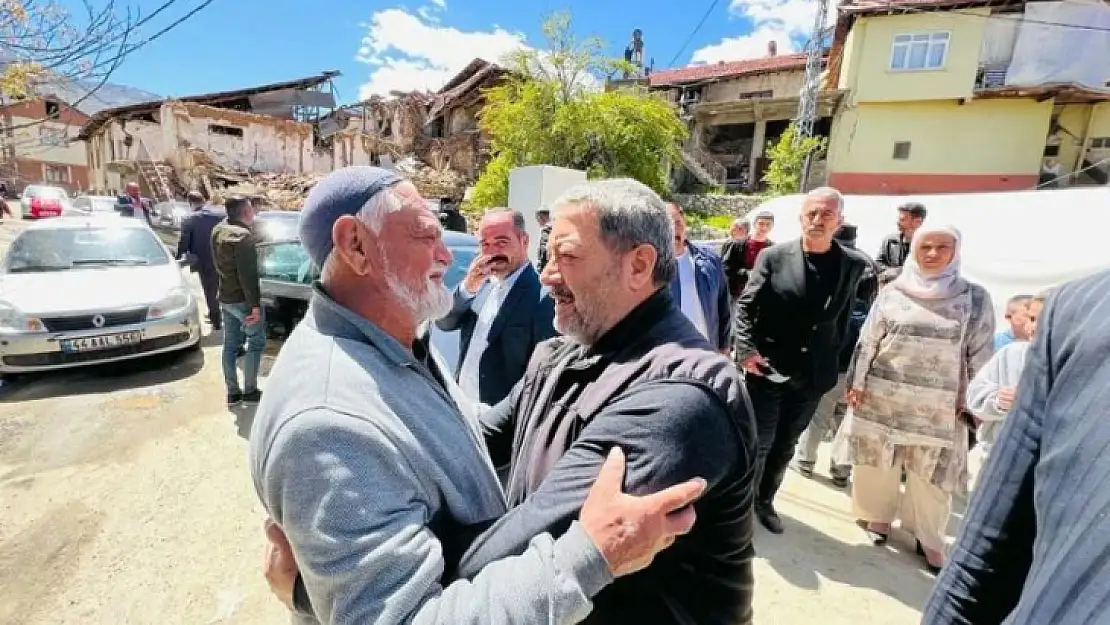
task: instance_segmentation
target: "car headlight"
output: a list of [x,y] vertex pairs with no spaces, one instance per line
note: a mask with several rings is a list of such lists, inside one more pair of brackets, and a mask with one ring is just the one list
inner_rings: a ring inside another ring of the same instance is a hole
[[45,326],[40,319],[22,313],[12,305],[6,302],[0,302],[0,331],[19,332],[42,332],[46,330]]
[[149,307],[147,316],[148,320],[156,320],[182,312],[190,306],[192,302],[192,295],[186,290],[182,288],[174,288],[167,295],[157,302]]

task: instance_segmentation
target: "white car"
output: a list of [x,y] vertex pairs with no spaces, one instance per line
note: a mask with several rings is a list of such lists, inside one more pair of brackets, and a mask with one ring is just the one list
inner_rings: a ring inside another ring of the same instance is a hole
[[83,217],[92,216],[102,216],[100,215],[120,217],[120,214],[116,207],[117,198],[113,196],[92,196],[84,195],[73,199],[71,207],[63,211],[63,216],[79,216]]
[[62,217],[34,223],[16,237],[0,265],[0,374],[14,374],[130,359],[160,353],[200,347],[201,329],[197,302],[177,261],[143,221],[106,217]]

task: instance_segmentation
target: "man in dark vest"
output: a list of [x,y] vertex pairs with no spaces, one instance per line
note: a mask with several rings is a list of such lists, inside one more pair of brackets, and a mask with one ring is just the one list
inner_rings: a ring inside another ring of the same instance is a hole
[[539,345],[523,379],[505,401],[480,416],[494,464],[511,466],[506,492],[511,510],[471,544],[460,563],[460,576],[472,576],[488,563],[523,550],[537,528],[566,528],[578,514],[594,474],[611,448],[618,445],[628,453],[627,483],[631,492],[646,492],[696,476],[707,478],[708,490],[695,506],[699,518],[692,531],[642,572],[618,581],[598,594],[586,624],[745,625],[752,622],[752,508],[755,443],[753,416],[736,369],[693,325],[672,298],[670,286],[676,271],[673,225],[666,204],[646,186],[632,180],[620,179],[587,183],[567,191],[554,205],[548,264],[540,278],[555,300],[555,328],[564,335]]
[[191,191],[186,199],[195,212],[182,219],[181,232],[176,257],[188,260],[192,271],[198,274],[204,292],[208,310],[208,319],[214,330],[220,330],[222,326],[218,297],[219,275],[216,268],[212,250],[211,235],[214,228],[227,217],[225,209],[213,206],[206,206],[203,196],[198,191]]

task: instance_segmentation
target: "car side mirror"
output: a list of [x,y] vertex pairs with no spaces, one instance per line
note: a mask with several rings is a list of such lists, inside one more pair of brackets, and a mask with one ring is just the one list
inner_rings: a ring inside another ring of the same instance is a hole
[[177,263],[180,267],[185,268],[190,266],[190,262],[188,258],[178,258]]

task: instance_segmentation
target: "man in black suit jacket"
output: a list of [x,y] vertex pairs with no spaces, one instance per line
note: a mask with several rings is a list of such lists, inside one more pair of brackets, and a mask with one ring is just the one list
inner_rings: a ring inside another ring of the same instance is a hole
[[183,219],[181,225],[181,232],[176,257],[188,259],[192,270],[199,274],[209,313],[208,319],[214,329],[218,330],[222,328],[218,296],[219,277],[216,269],[211,246],[211,234],[216,225],[226,219],[226,213],[222,208],[205,206],[204,198],[196,190],[188,193],[187,200],[195,211]]
[[505,398],[524,373],[536,344],[555,336],[553,300],[542,291],[537,272],[527,258],[528,239],[523,214],[512,210],[497,210],[486,213],[479,227],[481,253],[472,264],[462,283],[457,287],[451,312],[436,324],[443,331],[460,330],[461,346],[457,374],[460,387],[467,396],[484,404],[493,405]]
[[1013,407],[1003,422],[975,490],[959,535],[920,621],[925,625],[1093,625],[1107,623],[1110,573],[1110,488],[1110,358],[1110,271],[1062,285],[1047,299],[1026,358]]
[[810,192],[804,200],[800,217],[803,237],[767,248],[760,254],[736,306],[734,340],[737,362],[746,371],[747,385],[756,417],[759,441],[758,458],[760,470],[756,503],[756,516],[768,530],[777,534],[783,531],[782,522],[773,508],[773,499],[782,482],[799,437],[808,426],[822,396],[837,384],[839,347],[848,328],[856,288],[870,262],[862,253],[848,248],[833,239],[843,220],[843,198],[837,190],[825,187]]

